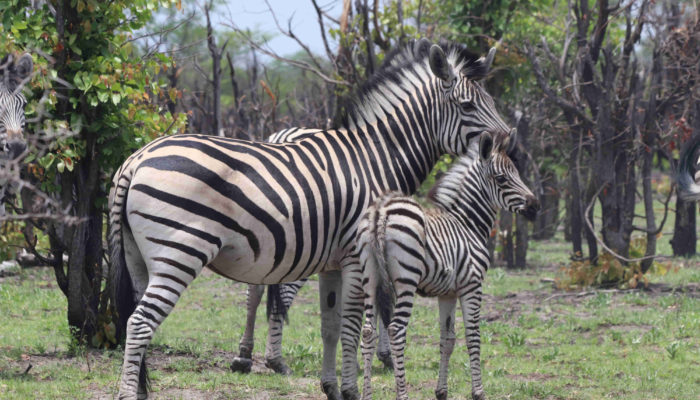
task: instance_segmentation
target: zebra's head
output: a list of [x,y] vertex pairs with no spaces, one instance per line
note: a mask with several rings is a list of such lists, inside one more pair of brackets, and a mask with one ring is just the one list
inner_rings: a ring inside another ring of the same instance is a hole
[[436,134],[440,137],[438,142],[442,152],[453,154],[462,154],[466,153],[473,139],[485,132],[490,133],[493,138],[506,137],[510,130],[497,111],[493,100],[479,81],[486,77],[490,69],[496,49],[492,48],[486,56],[478,57],[461,45],[453,44],[440,45],[434,44],[430,48],[428,57],[431,71],[438,79],[438,106],[440,114]]
[[496,140],[496,145],[490,133],[484,133],[481,137],[479,143],[479,156],[483,166],[483,174],[487,198],[493,208],[501,208],[511,212],[522,214],[529,220],[533,221],[540,208],[539,202],[532,192],[523,182],[513,162],[509,156],[516,144],[516,132],[514,128],[509,135]]
[[33,71],[33,63],[30,55],[26,54],[16,60],[12,55],[8,55],[0,60],[0,158],[7,159],[14,159],[21,155],[26,149],[26,142],[23,133],[25,122],[25,114],[24,109],[27,102],[21,90],[26,81]]

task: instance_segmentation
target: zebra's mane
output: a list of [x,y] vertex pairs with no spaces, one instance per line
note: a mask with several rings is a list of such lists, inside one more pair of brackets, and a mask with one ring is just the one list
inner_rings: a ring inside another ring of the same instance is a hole
[[[343,128],[349,128],[351,120],[369,120],[383,111],[377,110],[378,98],[385,97],[382,93],[382,89],[391,85],[400,86],[401,82],[413,76],[433,76],[428,63],[429,51],[431,43],[427,41],[412,41],[395,49],[388,54],[379,69],[365,82],[361,85],[350,99],[344,106],[345,111],[341,119]],[[450,65],[469,79],[482,79],[488,72],[488,68],[480,57],[461,44],[442,40],[439,44],[443,50]]]
[[[473,167],[477,163],[482,162],[480,157],[477,153],[478,149],[470,145],[469,151],[464,155],[458,158],[446,173],[439,178],[437,180],[426,196],[427,199],[432,205],[447,209],[460,199],[460,194],[463,189],[466,177],[473,173]],[[498,156],[510,158],[503,147],[503,141],[497,139],[497,143],[494,144],[495,149],[491,157]]]

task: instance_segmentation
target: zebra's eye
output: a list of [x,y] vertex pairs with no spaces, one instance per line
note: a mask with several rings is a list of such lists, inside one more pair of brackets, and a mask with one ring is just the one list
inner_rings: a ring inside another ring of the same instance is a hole
[[476,107],[472,101],[465,101],[460,104],[461,107],[464,112],[471,112],[475,110],[477,108]]
[[502,185],[506,183],[507,181],[507,177],[506,179],[505,175],[497,175],[495,178],[495,182],[496,180],[497,184]]

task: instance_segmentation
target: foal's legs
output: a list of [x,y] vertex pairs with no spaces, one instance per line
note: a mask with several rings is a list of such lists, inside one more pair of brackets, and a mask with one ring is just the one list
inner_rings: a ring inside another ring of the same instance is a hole
[[438,381],[435,393],[438,400],[446,400],[448,389],[447,384],[449,360],[455,345],[455,332],[454,327],[455,319],[456,297],[438,297],[439,309],[440,329],[441,333],[440,340],[440,353],[441,357]]
[[470,361],[470,366],[472,382],[472,400],[484,400],[485,396],[481,379],[480,350],[480,311],[482,291],[482,285],[480,281],[472,281],[459,291],[460,295],[460,300],[465,328],[466,338]]

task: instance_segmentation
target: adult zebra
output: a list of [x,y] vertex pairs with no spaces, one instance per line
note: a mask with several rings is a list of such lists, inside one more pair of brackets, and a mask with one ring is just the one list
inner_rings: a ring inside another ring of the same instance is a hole
[[[27,53],[17,59],[12,55],[7,55],[0,60],[0,169],[4,169],[7,162],[15,159],[25,152],[27,145],[23,134],[25,122],[25,107],[27,102],[21,90],[33,71],[33,64],[32,57]],[[3,203],[8,187],[7,177],[0,175],[0,217],[6,212]]]
[[696,134],[693,138],[685,144],[679,158],[677,178],[678,182],[678,193],[681,198],[686,201],[696,201],[700,200],[700,134]]
[[493,145],[492,137],[488,133],[481,136],[478,160],[463,155],[435,186],[428,197],[433,208],[424,207],[414,199],[398,193],[390,193],[380,197],[369,208],[358,227],[358,244],[363,272],[360,278],[365,293],[364,304],[367,316],[362,332],[363,343],[362,351],[365,361],[363,399],[371,399],[371,359],[375,344],[375,302],[384,323],[388,328],[395,365],[397,399],[408,399],[403,358],[406,339],[406,331],[416,293],[425,296],[437,296],[439,303],[440,349],[441,357],[436,394],[437,399],[447,399],[447,370],[455,339],[454,325],[456,299],[460,300],[469,350],[472,380],[472,397],[476,400],[485,398],[481,382],[479,318],[481,298],[481,286],[490,262],[487,247],[487,242],[498,208],[523,214],[533,219],[539,207],[538,201],[521,180],[517,170],[507,153],[510,144],[516,144],[514,135]]
[[[268,328],[267,341],[265,349],[265,365],[280,374],[287,375],[293,373],[285,362],[282,353],[282,334],[287,312],[298,292],[307,283],[307,277],[290,283],[269,285],[267,308]],[[254,347],[254,334],[257,311],[266,285],[249,284],[246,295],[247,316],[244,333],[239,343],[239,355],[235,357],[230,368],[235,372],[250,373],[253,364],[252,355]],[[277,143],[292,142],[319,130],[311,131],[301,128],[294,127],[272,134],[266,141],[270,143]],[[378,326],[380,337],[377,356],[387,367],[391,368],[391,356],[389,348],[388,336],[382,327]]]
[[[339,399],[334,357],[340,328],[340,290],[357,297],[362,288],[341,284],[341,270],[356,270],[359,264],[355,246],[356,223],[373,198],[387,191],[414,192],[442,153],[465,154],[474,138],[486,130],[500,136],[509,132],[490,98],[478,81],[488,73],[494,52],[481,59],[460,45],[447,43],[442,47],[422,40],[414,45],[415,57],[408,62],[388,63],[364,86],[348,112],[343,129],[314,131],[291,143],[275,144],[197,135],[170,136],[155,140],[129,157],[116,173],[110,193],[110,246],[116,304],[127,339],[118,397],[133,398],[146,393],[144,355],[154,332],[172,310],[183,291],[205,266],[228,278],[250,283],[268,284],[298,280],[319,272],[324,352],[322,386],[329,399]],[[345,378],[356,374],[357,343],[344,340],[343,386],[357,386]],[[358,306],[350,303],[342,305],[344,311]]]

